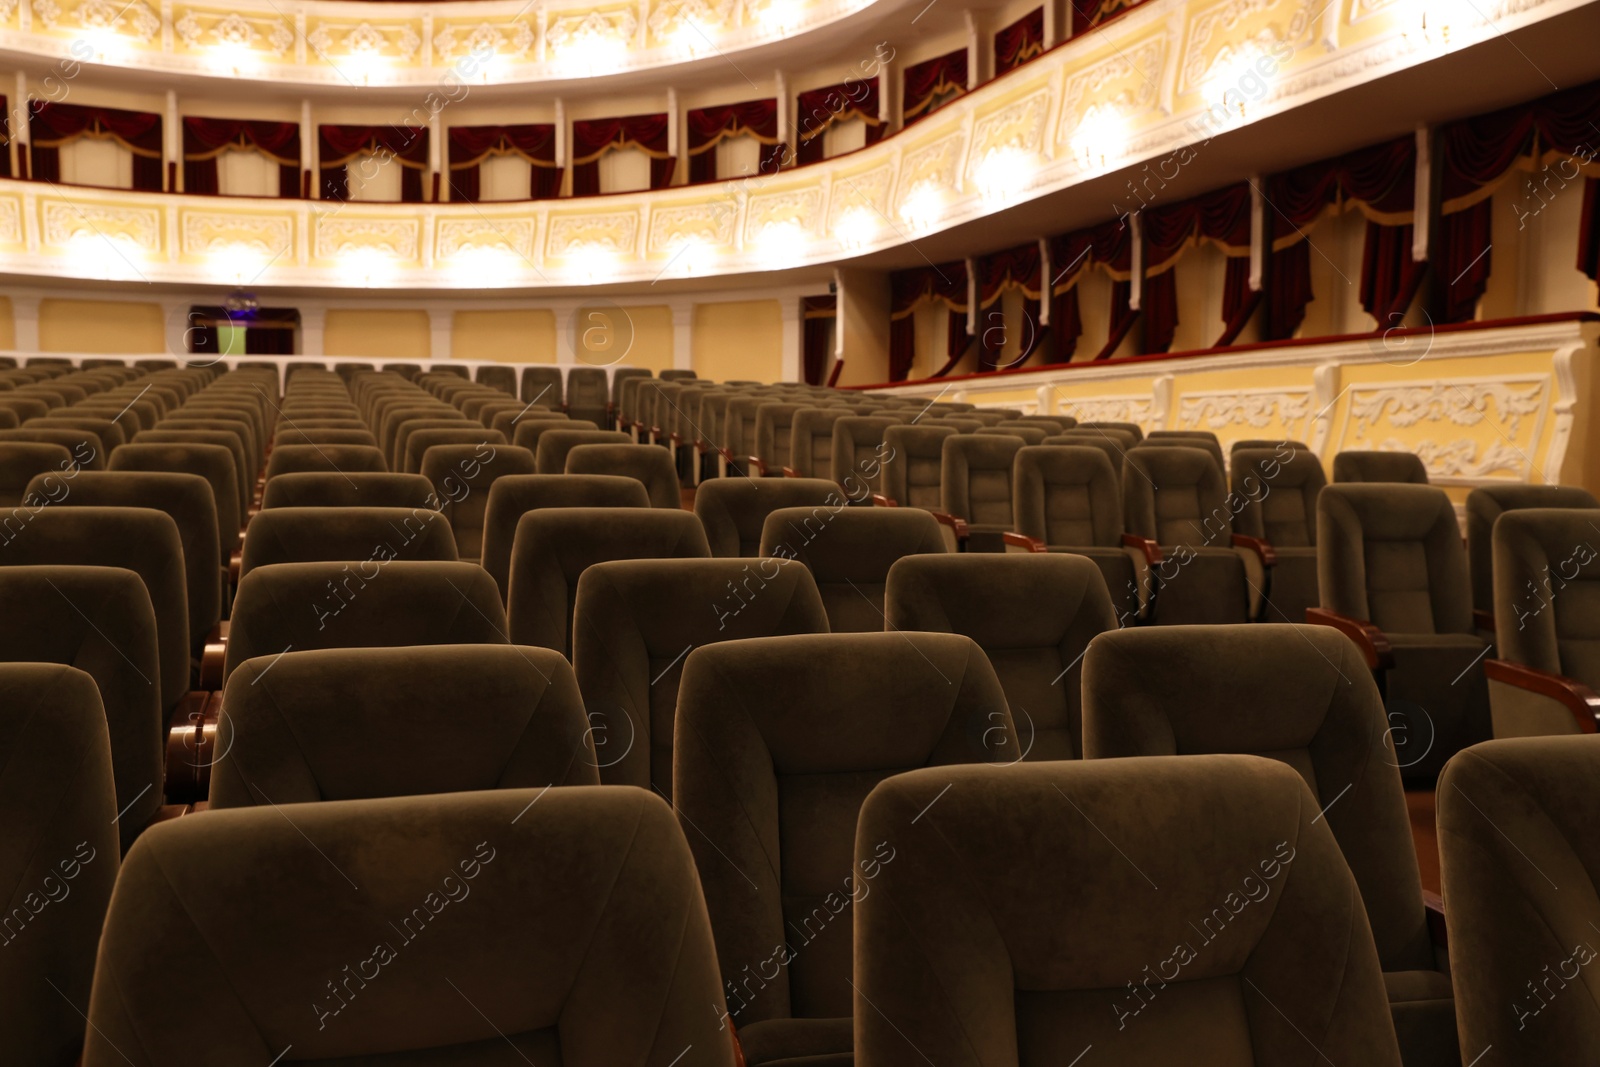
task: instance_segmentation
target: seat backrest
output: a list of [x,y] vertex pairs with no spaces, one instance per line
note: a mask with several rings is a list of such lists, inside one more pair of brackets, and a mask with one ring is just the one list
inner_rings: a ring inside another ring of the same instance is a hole
[[305,471],[275,475],[266,481],[261,508],[308,507],[437,508],[440,501],[431,483],[423,475],[362,471],[344,472]]
[[1240,503],[1234,520],[1238,532],[1266,540],[1279,547],[1312,547],[1316,545],[1316,519],[1317,499],[1327,481],[1319,458],[1311,451],[1279,445],[1269,449],[1235,449],[1231,454],[1230,482],[1233,496]]
[[1453,757],[1438,780],[1438,825],[1458,1027],[1462,1049],[1492,1048],[1509,1063],[1593,1062],[1600,1053],[1599,1005],[1592,981],[1600,874],[1600,852],[1593,829],[1600,812],[1600,737],[1514,737],[1476,744]]
[[392,449],[386,457],[391,470],[417,473],[415,469],[407,470],[410,452],[409,444],[412,436],[424,430],[444,430],[463,431],[476,435],[495,432],[483,428],[481,424],[469,419],[457,412],[453,412],[453,416],[423,417],[404,420],[397,428]]
[[990,427],[982,427],[975,431],[976,435],[995,436],[1011,436],[1021,438],[1025,444],[1034,445],[1041,444],[1050,433],[1042,427],[1016,423],[1009,420],[1005,423]]
[[119,864],[116,804],[106,720],[94,679],[80,670],[59,664],[23,663],[0,666],[0,751],[0,816],[7,828],[7,846],[0,858],[0,895],[8,905],[0,920],[0,985],[9,991],[0,1005],[0,1043],[19,1064],[68,1064],[75,1061],[86,1029],[78,1010],[89,995],[98,941]]
[[[667,804],[643,791],[593,786],[539,790],[498,790],[298,806],[291,822],[274,806],[219,811],[162,825],[127,856],[108,917],[91,1001],[85,1067],[124,1065],[123,1049],[144,1067],[193,1062],[196,1025],[204,1027],[207,1054],[219,1062],[247,1064],[271,1043],[311,1062],[399,1063],[408,1060],[486,1067],[511,1061],[579,1067],[665,1067],[681,1050],[693,1049],[680,1066],[733,1067],[733,1044],[721,1021],[723,997],[693,860]],[[410,969],[449,995],[421,1001]],[[170,995],[174,987],[204,990],[204,1008]],[[241,869],[273,874],[241,884]]]
[[880,466],[880,492],[901,506],[932,510],[942,510],[943,443],[958,434],[952,428],[915,425],[890,425],[883,430],[883,442],[886,447]]
[[1230,458],[1232,453],[1244,449],[1263,449],[1274,450],[1285,446],[1292,449],[1301,450],[1308,450],[1309,446],[1304,442],[1285,438],[1277,439],[1238,439],[1231,442],[1229,446]]
[[378,446],[384,453],[386,460],[393,462],[396,449],[396,443],[401,427],[412,420],[443,420],[446,425],[452,422],[466,422],[465,416],[448,405],[433,399],[408,395],[375,400],[373,410],[369,418],[377,428],[376,434]]
[[1555,485],[1509,485],[1475,488],[1467,496],[1465,509],[1467,550],[1474,609],[1490,613],[1494,612],[1493,527],[1502,513],[1527,508],[1560,508],[1591,509],[1600,508],[1600,503],[1593,494],[1583,488]]
[[590,444],[632,444],[629,434],[611,431],[562,428],[541,433],[535,451],[537,472],[543,474],[560,474],[565,472],[567,454],[576,446]]
[[1213,437],[1185,436],[1147,437],[1135,447],[1142,448],[1155,448],[1184,447],[1202,450],[1212,457],[1220,472],[1226,472],[1224,455],[1219,444]]
[[397,559],[454,561],[458,559],[454,537],[447,520],[433,508],[335,507],[279,507],[261,510],[252,520],[241,557],[241,577],[257,566],[279,563],[334,561],[359,563],[370,566]]
[[1139,424],[1131,422],[1093,420],[1077,422],[1077,429],[1086,429],[1116,431],[1130,436],[1132,440],[1130,447],[1143,439],[1144,435],[1142,428]]
[[1090,647],[1083,671],[1084,754],[1088,759],[1233,753],[1266,756],[1289,764],[1304,778],[1344,854],[1364,901],[1381,965],[1385,971],[1434,970],[1435,964],[1401,776],[1381,695],[1355,644],[1329,627],[1286,624],[1245,624],[1204,628],[1142,627],[1105,635]]
[[804,944],[761,985],[742,984],[728,1011],[739,1028],[769,1019],[850,1017],[851,1013],[852,909],[840,901],[865,899],[867,874],[853,864],[858,808],[877,783],[901,771],[1006,758],[994,746],[1012,727],[1003,692],[980,648],[959,634],[875,634],[770,637],[697,648],[688,655],[679,694],[673,797],[684,824],[700,827],[691,846],[698,862],[723,973],[739,976],[747,960],[768,960],[777,946]]
[[[209,796],[211,809],[488,790],[600,783],[581,698],[570,666],[560,655],[543,649],[477,644],[420,647],[300,650],[243,661],[229,676],[217,738],[218,758],[212,770]],[[463,710],[471,708],[471,729],[463,732]]]
[[985,651],[1005,693],[1018,734],[1008,742],[997,740],[1002,760],[1074,759],[1082,754],[1081,664],[1090,640],[1118,626],[1104,579],[1093,560],[1069,554],[1025,555],[951,553],[905,557],[891,566],[886,589],[886,630],[958,633],[969,637]]
[[30,485],[38,476],[44,475],[59,479],[76,473],[71,452],[63,445],[45,442],[8,441],[0,443],[0,508],[9,509],[22,505]]
[[607,371],[603,368],[576,366],[567,371],[566,388],[566,404],[568,413],[574,418],[591,421],[599,425],[606,424],[609,398]]
[[509,396],[515,396],[518,390],[517,373],[515,367],[505,366],[483,365],[476,370],[475,380],[479,383],[490,387]]
[[97,439],[100,453],[108,455],[127,440],[121,425],[109,418],[70,414],[70,409],[62,409],[47,417],[30,420],[28,425],[35,428],[48,429],[81,429],[93,434]]
[[536,403],[545,405],[553,410],[559,409],[564,401],[563,378],[561,368],[554,366],[532,366],[522,368],[519,398],[523,403]]
[[636,478],[645,486],[652,507],[682,509],[682,493],[676,468],[671,455],[665,448],[624,442],[612,444],[582,444],[572,448],[566,455],[565,473],[570,475],[609,474]]
[[1318,580],[1322,606],[1396,634],[1469,634],[1474,632],[1466,558],[1453,505],[1443,490],[1428,485],[1337,483],[1326,486],[1318,496]]
[[249,658],[275,656],[289,650],[509,643],[506,620],[497,588],[481,567],[466,562],[370,560],[267,564],[241,577],[233,608],[224,672],[225,677]]
[[225,446],[211,444],[174,442],[170,443],[135,443],[123,446],[113,455],[110,467],[112,472],[136,471],[190,473],[204,478],[210,486],[216,514],[220,559],[228,559],[239,544],[243,512],[240,503],[238,476],[233,455]]
[[1130,449],[1126,457],[1122,482],[1126,531],[1156,541],[1163,546],[1175,546],[1228,548],[1233,530],[1233,515],[1228,506],[1223,472],[1207,450],[1182,446],[1146,445]]
[[805,407],[796,412],[791,422],[791,437],[788,450],[789,466],[803,477],[824,477],[832,475],[832,445],[835,425],[841,418],[856,417],[850,408],[841,407]]
[[539,438],[547,431],[559,429],[572,430],[598,430],[599,426],[586,420],[571,420],[563,413],[531,411],[508,416],[505,412],[495,417],[495,426],[517,446],[536,452]]
[[280,447],[300,447],[313,445],[354,447],[359,446],[377,447],[377,437],[369,431],[362,429],[319,427],[297,427],[280,430],[275,436],[275,444]]
[[118,471],[114,472],[81,472],[69,482],[56,475],[37,476],[27,492],[58,506],[89,506],[115,508],[151,508],[165,513],[174,521],[179,535],[187,596],[189,649],[197,652],[222,615],[220,540],[211,485],[199,475],[181,473]]
[[481,564],[495,580],[504,599],[508,591],[514,538],[520,521],[525,513],[547,508],[646,508],[650,506],[649,496],[642,483],[631,477],[600,475],[531,474],[501,477],[490,487],[484,521]]
[[781,468],[789,465],[789,455],[792,438],[793,419],[798,412],[809,405],[804,403],[770,400],[758,406],[754,423],[755,437],[751,454],[759,456],[766,465],[770,473],[781,473]]
[[1123,528],[1121,491],[1109,458],[1102,449],[1072,445],[1045,445],[1024,447],[1015,453],[1013,479],[1013,526],[1018,533],[1044,541],[1047,545],[1115,547],[1120,545]]
[[1336,453],[1333,462],[1333,479],[1334,483],[1367,482],[1429,484],[1427,470],[1421,458],[1411,452],[1353,450]]
[[864,499],[881,489],[884,462],[894,453],[886,438],[889,428],[904,425],[896,417],[854,415],[846,411],[833,422],[828,466],[817,470],[817,477],[825,473],[853,499]]
[[449,522],[456,538],[458,554],[463,560],[477,560],[481,554],[484,528],[490,490],[498,478],[534,474],[535,468],[534,455],[527,450],[499,444],[438,444],[430,447],[423,458],[421,476],[431,484],[441,510]]
[[970,524],[1010,528],[1013,520],[1012,476],[1016,456],[1025,443],[1022,439],[1011,436],[986,435],[981,432],[969,435],[954,435],[945,439],[941,451],[941,510],[966,520]]
[[671,799],[674,720],[683,661],[687,650],[725,641],[828,631],[828,621],[815,583],[806,567],[788,560],[660,559],[607,561],[589,566],[579,579],[573,626],[573,663],[588,714],[603,782],[652,788]]
[[629,398],[625,394],[628,381],[639,381],[649,379],[653,374],[648,368],[634,367],[618,367],[613,370],[611,380],[611,402],[622,408],[624,401]]
[[710,552],[701,523],[691,512],[653,508],[545,508],[523,514],[518,522],[512,548],[507,597],[510,639],[515,643],[553,649],[571,658],[573,612],[580,578],[587,567],[607,560],[638,559],[709,558]]
[[767,479],[729,477],[703,482],[695,492],[694,511],[702,522],[713,556],[721,558],[761,556],[762,531],[768,515],[781,508],[806,507],[836,507],[844,502],[837,485],[824,479],[808,478]]
[[502,434],[476,423],[467,429],[444,428],[424,430],[413,432],[408,439],[404,468],[408,473],[421,473],[424,457],[432,447],[466,445],[479,450],[486,454],[491,454],[494,448],[506,446],[507,442]]
[[105,470],[109,458],[96,435],[88,431],[63,427],[47,428],[24,425],[11,429],[0,429],[0,443],[25,442],[54,444],[66,448],[80,468],[86,470]]
[[930,513],[914,508],[851,507],[839,504],[784,508],[771,512],[764,523],[760,555],[800,560],[812,572],[828,615],[831,630],[837,633],[879,632],[885,628],[884,598],[888,573],[895,562],[903,557],[924,553],[943,553],[946,547],[938,524]]
[[[160,659],[156,618],[149,594],[138,574],[119,566],[0,566],[0,603],[29,605],[29,611],[0,611],[0,662],[62,665],[86,672],[98,688],[101,721],[108,734],[116,799],[112,814],[122,813],[114,829],[124,850],[161,806],[166,716],[160,688]],[[4,706],[16,713],[20,707],[8,701]]]
[[[138,433],[130,444],[123,446],[112,459],[116,465],[123,451],[141,445],[207,445],[224,447],[232,457],[240,516],[248,510],[257,469],[247,461],[236,435],[222,431],[157,429]],[[118,465],[110,469],[129,469]]]
[[[172,710],[189,688],[189,626],[182,537],[171,515],[151,507],[84,507],[45,507],[30,516],[26,527],[0,546],[0,567],[31,566],[71,566],[120,567],[135,572],[145,585],[155,616],[159,654],[159,677],[149,680],[158,684],[164,710]],[[90,618],[95,618],[91,608],[83,608]]]
[[761,405],[772,401],[771,397],[758,394],[736,396],[729,401],[725,410],[722,432],[723,446],[731,452],[741,467],[757,445],[755,426],[757,410]]
[[1498,654],[1503,659],[1575,680],[1592,689],[1600,689],[1600,634],[1595,627],[1595,598],[1600,588],[1599,511],[1567,507],[1546,509],[1530,508],[1505,513],[1493,526],[1494,603]]
[[962,767],[911,771],[879,785],[862,806],[855,863],[874,860],[877,842],[886,842],[871,888],[856,904],[862,952],[853,977],[861,1002],[878,1006],[857,1015],[856,1054],[860,1063],[905,1062],[906,1033],[930,1063],[1066,1065],[1089,1048],[1108,1063],[1189,1062],[1188,1048],[1215,1050],[1215,1062],[1285,1067],[1311,1062],[1399,1067],[1401,1061],[1383,978],[1356,884],[1303,779],[1282,763],[1248,755],[1045,762],[1010,768]]

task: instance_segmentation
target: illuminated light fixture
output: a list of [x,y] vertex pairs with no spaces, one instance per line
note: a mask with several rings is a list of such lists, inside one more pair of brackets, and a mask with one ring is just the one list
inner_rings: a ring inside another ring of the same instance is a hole
[[863,206],[856,206],[845,209],[834,223],[834,236],[841,246],[851,249],[860,249],[870,244],[878,237],[881,226],[881,219],[877,212]]
[[139,266],[149,259],[143,248],[128,235],[79,232],[69,239],[66,248],[66,258],[75,277],[124,281],[146,280]]
[[1249,104],[1266,96],[1267,85],[1259,65],[1267,55],[1254,43],[1247,43],[1218,58],[1202,88],[1202,96],[1210,116],[1230,126],[1246,119]]
[[1400,21],[1403,36],[1418,47],[1437,51],[1451,48],[1452,36],[1458,36],[1461,29],[1472,22],[1476,13],[1470,6],[1464,7],[1459,0],[1413,0],[1397,8],[1397,17]]
[[574,247],[567,257],[567,265],[570,271],[584,280],[591,283],[603,282],[609,280],[616,274],[617,264],[617,255],[613,250],[603,245],[590,243]]
[[464,287],[479,288],[494,288],[512,285],[526,263],[517,253],[502,246],[481,247],[470,246],[458,250],[447,263],[447,270],[453,279]]
[[235,284],[244,284],[253,281],[269,266],[271,261],[268,255],[258,247],[240,243],[234,243],[219,248],[209,254],[208,262],[222,280]]
[[946,195],[943,190],[931,181],[924,181],[913,188],[900,207],[900,217],[915,230],[926,231],[934,229],[942,219],[946,204]]
[[692,16],[685,16],[671,36],[671,45],[674,52],[687,57],[696,57],[712,50],[710,35]]
[[369,287],[386,280],[394,275],[397,265],[393,256],[382,250],[374,248],[361,248],[342,253],[339,257],[339,264],[342,270],[361,285]]
[[114,61],[122,57],[127,47],[127,39],[114,28],[107,26],[93,26],[83,29],[82,38],[92,51],[94,59],[100,62]]
[[981,198],[989,206],[999,206],[1018,201],[1030,186],[1038,170],[1038,155],[1017,147],[1007,146],[994,149],[987,153],[976,170],[975,177]]
[[258,65],[257,57],[254,51],[245,43],[233,41],[224,41],[210,47],[207,54],[207,62],[215,69],[223,73],[238,76],[255,69]]
[[671,244],[672,251],[666,266],[662,270],[663,275],[669,271],[682,276],[690,276],[703,273],[709,268],[713,255],[713,249],[704,239],[698,236],[689,235],[681,237]]
[[590,76],[624,67],[627,57],[627,43],[614,34],[592,31],[586,31],[577,35],[561,48],[557,58],[557,65],[568,74]]
[[775,34],[791,32],[798,26],[801,21],[804,10],[800,0],[771,0],[760,11],[757,17],[759,24],[768,31]]
[[381,77],[390,65],[388,58],[371,49],[359,49],[340,58],[335,65],[345,77],[354,83],[363,86],[369,86],[375,76]]
[[1127,149],[1128,127],[1126,119],[1118,109],[1109,105],[1095,105],[1085,113],[1070,141],[1070,149],[1085,169],[1104,169],[1124,155]]
[[781,269],[798,265],[805,258],[810,242],[810,235],[801,225],[792,221],[771,223],[761,230],[756,243],[756,258],[769,269]]

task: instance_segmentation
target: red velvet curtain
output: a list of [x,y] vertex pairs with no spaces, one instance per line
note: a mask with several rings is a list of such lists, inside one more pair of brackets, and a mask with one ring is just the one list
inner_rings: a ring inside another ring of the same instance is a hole
[[1174,266],[1188,248],[1202,239],[1217,244],[1228,258],[1222,312],[1226,332],[1237,333],[1236,321],[1249,314],[1250,292],[1248,288],[1252,197],[1247,181],[1178,203],[1144,211],[1141,215],[1145,251],[1141,306],[1144,323],[1143,352],[1151,355],[1169,350],[1178,320],[1178,305]]
[[994,43],[994,70],[997,75],[1004,73],[1039,55],[1044,52],[1044,12],[1042,7],[1035,9],[995,34]]
[[798,94],[796,128],[798,132],[797,161],[802,164],[817,162],[825,158],[825,132],[833,123],[854,119],[861,119],[866,125],[866,145],[876,144],[886,131],[886,126],[879,118],[879,81],[874,77],[867,79],[852,79],[843,83]]
[[803,345],[802,352],[804,379],[809,385],[822,385],[832,347],[833,331],[837,313],[835,295],[828,294],[802,298]]
[[1447,322],[1469,321],[1475,315],[1477,301],[1487,286],[1492,260],[1490,236],[1492,193],[1514,168],[1533,168],[1539,160],[1565,156],[1582,160],[1577,169],[1587,173],[1584,216],[1579,235],[1578,269],[1594,277],[1596,250],[1593,184],[1600,171],[1594,163],[1596,133],[1595,116],[1600,115],[1600,80],[1485,115],[1446,124],[1439,131],[1439,157],[1442,217],[1434,252],[1443,289],[1437,317]]
[[1002,309],[997,305],[1007,289],[1021,289],[1026,302],[1033,304],[1031,319],[1026,308],[1019,338],[1019,352],[1012,365],[1022,365],[1038,345],[1037,307],[1042,290],[1041,265],[1038,242],[1034,241],[977,259],[975,264],[980,312],[978,332],[980,342],[978,368],[980,372],[997,369],[1000,353],[1008,337]]
[[11,141],[10,130],[10,114],[6,97],[0,94],[0,177],[11,177],[11,168],[9,146]]
[[1054,340],[1053,362],[1070,362],[1081,333],[1081,319],[1076,285],[1084,270],[1098,264],[1112,279],[1108,341],[1095,358],[1109,358],[1140,315],[1131,306],[1132,228],[1124,219],[1114,219],[1095,227],[1050,238],[1051,284],[1051,333]]
[[953,91],[959,94],[966,93],[968,86],[968,56],[967,49],[963,48],[905,68],[903,76],[903,116],[908,124],[930,112],[939,97]]
[[81,137],[99,137],[112,140],[133,153],[132,189],[143,191],[164,191],[162,117],[157,114],[42,101],[31,106],[30,129],[32,176],[38,180],[60,182],[59,147]]
[[184,164],[184,191],[190,193],[215,194],[219,192],[217,160],[222,153],[234,147],[254,149],[279,164],[279,198],[299,198],[301,189],[301,161],[299,127],[296,123],[196,117],[185,117],[182,121]]
[[401,201],[409,203],[424,201],[422,176],[428,166],[429,132],[426,128],[386,126],[379,127],[322,125],[318,127],[320,149],[321,199],[347,200],[349,196],[349,164],[365,154],[374,154],[360,164],[364,168],[380,167],[385,153],[392,156],[392,162],[402,166]]
[[1586,178],[1579,234],[1578,269],[1593,280],[1600,281],[1600,179]]
[[573,142],[572,150],[573,196],[597,195],[600,191],[599,159],[609,149],[632,146],[643,151],[651,158],[650,189],[664,188],[670,183],[676,160],[668,154],[668,115],[663,113],[608,119],[575,121],[572,126]]
[[949,356],[953,358],[965,349],[967,342],[966,326],[968,275],[965,260],[960,260],[933,266],[898,271],[891,274],[891,309],[890,381],[904,380],[913,366],[915,350],[915,309],[930,299],[945,304],[950,312]]
[[762,145],[758,172],[764,174],[775,173],[780,167],[785,147],[778,137],[776,99],[765,99],[736,104],[690,110],[686,114],[686,127],[688,135],[689,184],[698,184],[719,179],[716,167],[716,146],[725,138],[735,136],[751,136]]
[[1085,32],[1127,9],[1136,6],[1143,0],[1071,0],[1071,29],[1073,38]]
[[477,202],[480,198],[480,166],[488,158],[498,155],[517,155],[527,161],[531,168],[529,200],[549,199],[559,195],[562,172],[555,159],[555,127],[550,124],[521,124],[505,126],[450,127],[447,133],[449,164],[450,200],[462,202]]
[[1341,207],[1347,203],[1360,207],[1368,221],[1361,285],[1362,304],[1384,329],[1394,313],[1405,311],[1425,267],[1410,257],[1411,218],[1414,206],[1415,140],[1409,135],[1269,177],[1265,192],[1274,240],[1268,270],[1264,338],[1290,338],[1303,321],[1306,304],[1313,298],[1309,241],[1306,232],[1330,206]]

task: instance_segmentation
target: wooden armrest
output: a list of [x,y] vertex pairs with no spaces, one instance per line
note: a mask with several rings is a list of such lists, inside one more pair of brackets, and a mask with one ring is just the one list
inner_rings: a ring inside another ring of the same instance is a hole
[[1015,547],[1031,553],[1047,553],[1048,549],[1044,541],[1018,533],[1009,531],[1002,534],[1003,543],[1009,548]]
[[1234,533],[1231,542],[1234,547],[1247,549],[1254,552],[1260,559],[1263,567],[1271,567],[1275,565],[1276,561],[1275,551],[1270,542],[1247,535]]
[[166,739],[166,760],[165,797],[170,803],[187,804],[208,798],[210,770],[216,759],[216,731],[222,705],[222,693],[195,690],[186,695],[179,707]]
[[1121,536],[1121,543],[1124,547],[1137,549],[1143,552],[1147,564],[1153,566],[1162,562],[1164,557],[1161,548],[1154,540],[1133,534],[1125,533]]
[[788,466],[781,467],[782,476],[790,478],[799,478],[804,477],[800,471]]
[[667,436],[674,446],[681,446],[685,443],[683,437],[675,432]]
[[193,805],[177,804],[168,804],[160,807],[148,823],[146,827],[185,816],[191,813]]
[[745,457],[754,472],[759,476],[766,476],[768,472],[767,466],[759,456],[750,455]]
[[222,675],[225,659],[230,623],[222,620],[206,638],[202,653],[198,682],[201,690],[219,690],[222,686]]
[[1472,613],[1475,628],[1491,633],[1495,633],[1495,618],[1494,613],[1480,609],[1474,609]]
[[236,585],[240,580],[242,569],[242,549],[233,552],[228,562],[228,572],[229,580]]
[[940,511],[930,511],[937,522],[948,527],[953,531],[958,542],[964,543],[969,536],[968,525],[965,520],[948,513]]
[[1438,948],[1448,949],[1448,934],[1445,919],[1444,901],[1440,896],[1424,889],[1423,894],[1428,929],[1434,945]]
[[1306,620],[1309,624],[1329,626],[1338,630],[1354,641],[1361,650],[1369,668],[1375,671],[1392,669],[1394,663],[1392,647],[1381,630],[1373,624],[1321,608],[1306,608]]
[[899,507],[898,502],[892,498],[880,493],[873,493],[872,498],[874,506],[887,507]]
[[1600,696],[1581,682],[1509,661],[1491,658],[1484,660],[1485,675],[1489,680],[1517,687],[1560,702],[1569,710],[1583,733],[1597,733],[1597,719],[1600,715]]

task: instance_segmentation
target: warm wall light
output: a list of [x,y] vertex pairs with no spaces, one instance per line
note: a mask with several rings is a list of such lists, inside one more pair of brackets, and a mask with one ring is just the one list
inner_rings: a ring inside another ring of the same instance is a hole
[[679,276],[691,276],[707,272],[714,254],[711,246],[701,236],[687,235],[674,240],[670,245],[671,251],[667,264],[662,269],[663,275],[670,271]]
[[672,50],[682,56],[693,58],[712,50],[709,31],[691,16],[686,15],[672,33],[670,39]]
[[258,247],[240,243],[235,243],[220,247],[209,254],[208,262],[220,279],[238,285],[253,282],[271,264],[268,255]]
[[446,266],[450,276],[465,288],[497,288],[514,284],[524,265],[524,260],[515,252],[504,247],[484,247],[470,246],[461,249],[451,256]]
[[114,28],[107,26],[89,26],[82,31],[82,38],[92,51],[94,59],[100,62],[114,61],[120,58],[127,49],[127,39]]
[[804,11],[803,6],[799,0],[770,0],[757,15],[758,24],[771,33],[788,33],[800,24]]
[[757,259],[768,269],[781,269],[798,265],[805,258],[810,241],[810,235],[801,225],[792,221],[770,223],[761,230],[756,242],[755,250]]
[[567,254],[566,265],[568,272],[587,282],[594,283],[610,280],[617,272],[617,254],[610,248],[603,245],[590,243],[576,246]]
[[880,232],[881,219],[877,212],[861,205],[845,209],[834,222],[834,238],[843,246],[850,249],[860,249],[873,242]]
[[1420,48],[1441,51],[1451,47],[1453,37],[1458,41],[1462,30],[1481,17],[1470,3],[1459,0],[1407,0],[1395,7],[1395,15],[1407,40]]
[[915,230],[923,231],[935,229],[945,212],[946,195],[940,187],[931,181],[924,181],[915,186],[903,201],[899,212],[902,219]]
[[220,72],[237,76],[253,70],[258,66],[256,54],[246,43],[232,41],[223,41],[209,48],[207,58],[209,65]]
[[1275,66],[1258,46],[1248,42],[1221,56],[1214,64],[1202,87],[1202,96],[1210,115],[1229,126],[1245,120],[1250,103],[1265,97],[1267,86],[1262,70],[1276,70]]
[[1037,173],[1039,160],[1036,154],[1011,145],[990,150],[980,163],[974,174],[981,198],[990,206],[1002,206],[1016,201],[1027,191]]
[[1126,152],[1129,133],[1126,117],[1114,105],[1094,105],[1087,110],[1072,136],[1069,147],[1085,169],[1103,169],[1120,158]]
[[360,49],[339,58],[335,66],[341,73],[353,83],[363,86],[369,86],[375,77],[381,77],[390,65],[389,59],[374,50]]
[[343,252],[339,257],[340,269],[350,280],[369,287],[382,282],[393,276],[397,267],[394,257],[386,251],[374,248],[361,248]]
[[627,43],[614,34],[591,31],[586,31],[576,35],[560,49],[556,58],[556,65],[571,76],[590,76],[618,69],[624,65],[627,57]]
[[66,246],[66,258],[74,277],[109,280],[146,281],[140,265],[148,261],[146,251],[128,235],[79,232],[70,237]]

